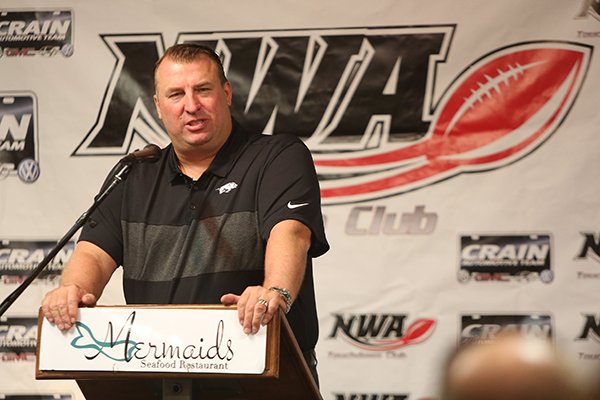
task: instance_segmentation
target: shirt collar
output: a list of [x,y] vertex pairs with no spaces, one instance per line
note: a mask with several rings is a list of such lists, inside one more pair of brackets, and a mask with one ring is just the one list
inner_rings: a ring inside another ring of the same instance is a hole
[[227,176],[230,171],[242,152],[249,140],[249,134],[239,125],[235,119],[232,119],[232,131],[226,142],[216,155],[207,171],[217,176],[222,177]]
[[[243,149],[249,140],[249,134],[239,125],[235,119],[232,119],[232,131],[225,143],[217,153],[206,172],[222,178],[228,175],[230,171],[242,152]],[[178,160],[171,143],[168,147],[168,157],[167,162],[172,174],[171,182],[175,183],[179,181],[184,182],[188,179],[180,170],[178,164]]]

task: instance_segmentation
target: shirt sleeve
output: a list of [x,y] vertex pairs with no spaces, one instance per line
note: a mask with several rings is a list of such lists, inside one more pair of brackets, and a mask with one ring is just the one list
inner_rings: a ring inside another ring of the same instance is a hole
[[[111,256],[118,266],[122,264],[123,252],[123,240],[120,220],[122,199],[123,195],[123,185],[126,183],[122,183],[113,189],[101,204],[91,213],[88,221],[84,226],[78,240],[91,242],[101,248]],[[112,173],[107,180],[112,179]],[[103,188],[105,187],[107,182],[105,182]]]
[[317,257],[328,251],[329,245],[325,236],[321,206],[319,183],[310,151],[302,141],[293,135],[287,137],[280,150],[275,152],[265,167],[258,191],[259,215],[261,226],[261,236],[266,242],[272,228],[278,223],[284,220],[297,220],[307,226],[311,231],[311,246],[308,253],[312,257]]

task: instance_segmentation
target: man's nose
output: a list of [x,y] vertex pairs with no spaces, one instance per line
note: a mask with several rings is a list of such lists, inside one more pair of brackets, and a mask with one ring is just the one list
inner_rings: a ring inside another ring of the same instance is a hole
[[193,113],[197,111],[201,108],[201,105],[199,99],[193,94],[195,93],[189,93],[191,94],[186,94],[184,103],[184,107],[185,111],[189,113]]

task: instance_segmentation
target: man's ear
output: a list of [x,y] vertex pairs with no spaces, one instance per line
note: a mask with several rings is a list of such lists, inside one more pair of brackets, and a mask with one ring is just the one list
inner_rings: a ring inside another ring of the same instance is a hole
[[153,97],[154,102],[159,119],[163,120],[162,119],[162,117],[159,105],[158,99],[156,94],[154,94]]
[[231,85],[229,81],[226,81],[223,87],[226,94],[227,102],[228,106],[232,107],[231,106],[232,104],[232,94],[233,90]]

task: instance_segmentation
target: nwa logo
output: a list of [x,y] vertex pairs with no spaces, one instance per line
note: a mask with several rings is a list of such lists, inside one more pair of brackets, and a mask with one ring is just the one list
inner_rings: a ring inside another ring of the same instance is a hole
[[506,315],[489,315],[471,314],[471,315],[461,315],[461,328],[459,342],[462,344],[469,342],[489,342],[497,339],[498,336],[504,334],[518,334],[524,337],[540,339],[551,339],[553,335],[552,319],[550,315],[538,314]]
[[[593,344],[600,344],[600,315],[590,314],[583,314],[584,320],[583,326],[580,333],[575,340],[579,342],[588,342],[592,341]],[[590,351],[583,350],[578,352],[578,359],[583,360],[597,362],[600,358],[600,352],[588,352]]]
[[73,53],[72,12],[68,10],[4,11],[0,10],[0,42],[3,46],[0,50],[0,57],[12,57],[41,55],[42,56],[54,56],[60,54],[70,57]]
[[590,16],[600,21],[600,0],[581,0],[581,6],[576,18],[583,19],[581,18],[586,18]]
[[400,349],[404,347],[424,342],[431,336],[436,324],[436,320],[423,318],[415,320],[405,329],[405,322],[408,315],[398,314],[373,314],[349,315],[333,314],[335,320],[334,325],[329,337],[334,338],[339,335],[350,344],[362,350],[375,351],[390,351]]
[[584,238],[583,243],[579,252],[576,257],[577,261],[578,260],[592,259],[600,264],[600,233],[582,233]]
[[10,317],[0,319],[0,357],[2,361],[33,361],[35,358],[35,353],[37,342],[37,318],[28,318]]
[[551,239],[549,234],[532,234],[530,235],[469,235],[460,237],[460,255],[458,280],[463,283],[473,279],[477,281],[525,281],[540,280],[545,283],[550,283],[553,279],[553,273],[551,269]]
[[595,341],[600,345],[600,317],[593,314],[584,314],[584,323],[581,332],[577,337],[577,340],[587,340],[591,339]]
[[[436,90],[436,68],[448,57],[454,26],[428,26],[430,27],[199,33],[179,34],[177,42],[196,42],[211,46],[221,55],[226,72],[234,88],[232,112],[242,125],[257,132],[296,134],[302,138],[312,151],[321,183],[323,204],[348,203],[391,196],[435,183],[464,172],[488,171],[522,158],[539,146],[561,125],[579,92],[589,66],[592,48],[583,44],[541,41],[517,44],[494,50],[469,63],[446,90]],[[164,53],[163,36],[149,35],[101,35],[116,60],[96,121],[73,155],[124,155],[139,141],[166,144],[169,139],[161,127],[152,103],[154,62]],[[443,93],[440,99],[434,99],[433,93]]]
[[40,174],[37,152],[37,139],[38,135],[37,124],[37,103],[35,95],[31,93],[6,93],[0,93],[0,180],[12,175],[17,175],[23,182],[30,183],[37,180]]
[[[7,284],[13,284],[20,283],[28,277],[44,258],[46,258],[57,242],[49,241],[16,241],[2,240],[0,244],[0,278],[2,283]],[[54,257],[34,282],[46,281],[51,282],[58,278],[67,262],[70,258],[74,249],[75,243],[72,241],[66,244]]]

